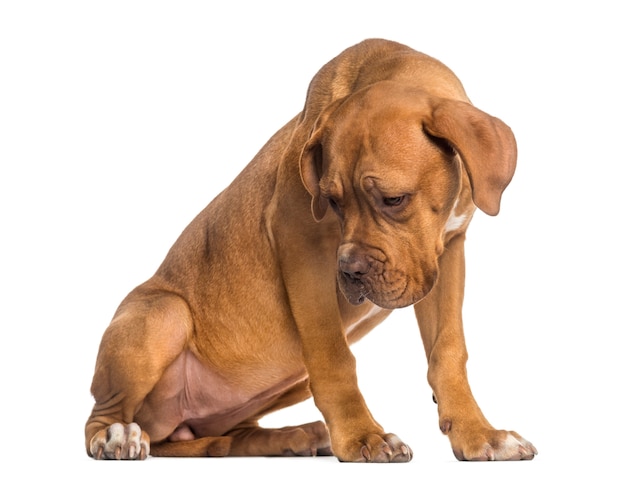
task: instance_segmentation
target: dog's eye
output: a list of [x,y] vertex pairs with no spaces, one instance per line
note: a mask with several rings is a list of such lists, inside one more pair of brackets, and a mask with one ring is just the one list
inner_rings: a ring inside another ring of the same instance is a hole
[[338,214],[340,213],[340,208],[335,199],[331,198],[328,198],[328,202],[331,208]]
[[383,198],[383,202],[385,206],[392,207],[396,207],[402,204],[405,198],[405,196],[399,196],[395,197],[387,197]]

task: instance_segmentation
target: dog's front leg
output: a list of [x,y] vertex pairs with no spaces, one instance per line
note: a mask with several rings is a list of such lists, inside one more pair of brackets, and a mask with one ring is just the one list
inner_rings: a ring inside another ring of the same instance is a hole
[[284,170],[278,176],[277,191],[291,193],[276,194],[266,213],[272,240],[276,249],[291,315],[294,320],[301,343],[304,364],[308,372],[310,388],[316,405],[324,417],[329,432],[332,452],[342,462],[408,462],[412,456],[411,450],[395,435],[385,433],[383,429],[373,418],[358,388],[355,359],[349,348],[342,323],[338,297],[336,259],[340,226],[332,217],[317,223],[309,216],[310,198],[302,186],[293,187],[293,179],[300,176],[298,171],[289,170],[298,164],[286,161]]
[[460,235],[450,241],[440,260],[440,275],[438,283],[425,299],[414,306],[428,361],[428,380],[433,390],[439,413],[439,424],[441,431],[449,437],[455,457],[460,460],[501,460],[532,459],[537,452],[533,445],[514,432],[494,429],[484,417],[471,392],[466,373],[467,352],[464,338],[461,313],[464,290],[464,236]]
[[321,302],[312,299],[308,305],[299,300],[297,309],[294,313],[301,338],[305,362],[310,378],[310,385],[316,405],[324,416],[330,435],[333,454],[341,461],[360,462],[405,462],[411,459],[412,453],[409,447],[393,434],[386,434],[383,429],[373,418],[358,388],[356,372],[356,363],[345,338],[338,313],[338,306],[331,301]]

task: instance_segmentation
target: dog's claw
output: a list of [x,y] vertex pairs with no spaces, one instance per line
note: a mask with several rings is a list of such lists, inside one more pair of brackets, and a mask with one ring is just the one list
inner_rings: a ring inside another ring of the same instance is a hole
[[412,450],[406,445],[396,436],[392,434],[388,434],[381,436],[373,434],[364,439],[358,455],[354,459],[343,458],[338,455],[338,458],[343,461],[368,462],[382,463],[395,462],[409,462],[412,458]]
[[532,460],[538,453],[537,449],[530,443],[526,443],[528,444],[525,446],[520,446],[519,449],[520,456],[520,460]]
[[361,449],[361,454],[363,458],[364,458],[366,462],[370,462],[371,460],[371,454],[367,446],[365,445],[363,445]]
[[103,447],[98,447],[96,453],[95,452],[94,457],[97,461],[98,460],[102,459],[104,452],[104,447],[102,446]]
[[387,442],[390,446],[392,451],[397,451],[393,453],[390,459],[391,462],[408,462],[412,460],[413,454],[411,448],[407,445],[402,442],[398,437],[392,434],[388,434],[385,438]]

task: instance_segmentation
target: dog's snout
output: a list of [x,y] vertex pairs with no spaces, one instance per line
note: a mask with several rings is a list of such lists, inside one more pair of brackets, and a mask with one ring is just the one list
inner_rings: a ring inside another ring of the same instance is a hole
[[370,268],[370,264],[364,256],[358,255],[345,255],[339,258],[339,268],[343,275],[348,277],[351,279],[356,280],[360,279],[363,275],[367,274]]

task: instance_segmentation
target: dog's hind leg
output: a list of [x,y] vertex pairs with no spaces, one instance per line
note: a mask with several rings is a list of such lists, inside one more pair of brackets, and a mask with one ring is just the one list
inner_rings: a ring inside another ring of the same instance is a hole
[[[187,343],[191,334],[191,316],[186,302],[177,295],[158,290],[140,286],[124,300],[103,336],[98,355],[91,390],[95,400],[95,405],[85,427],[86,448],[89,455],[97,459],[144,459],[150,452],[150,438],[143,429],[145,424],[135,425],[135,416],[145,398],[162,376],[164,371],[181,352]],[[173,431],[159,431],[165,437]],[[154,423],[151,430],[156,430]]]
[[254,417],[239,425],[227,434],[233,439],[229,456],[325,456],[332,455],[328,430],[322,421],[313,422],[299,426],[293,426],[274,429],[259,427],[257,420],[272,412],[294,405],[311,397],[308,379],[298,383],[273,401]]
[[152,445],[151,451],[151,455],[155,457],[223,457],[229,455],[233,438],[225,436],[219,437],[207,437],[186,441],[180,441],[164,442]]
[[277,429],[269,429],[263,428],[252,422],[243,424],[231,431],[226,436],[216,437],[207,437],[186,441],[167,441],[152,445],[151,455],[155,457],[209,457],[242,456],[325,456],[332,455],[328,433],[323,421],[308,424]]
[[228,433],[232,440],[229,456],[325,456],[332,455],[329,435],[325,425],[321,420],[307,424],[276,429],[263,428],[254,423],[243,424]]

